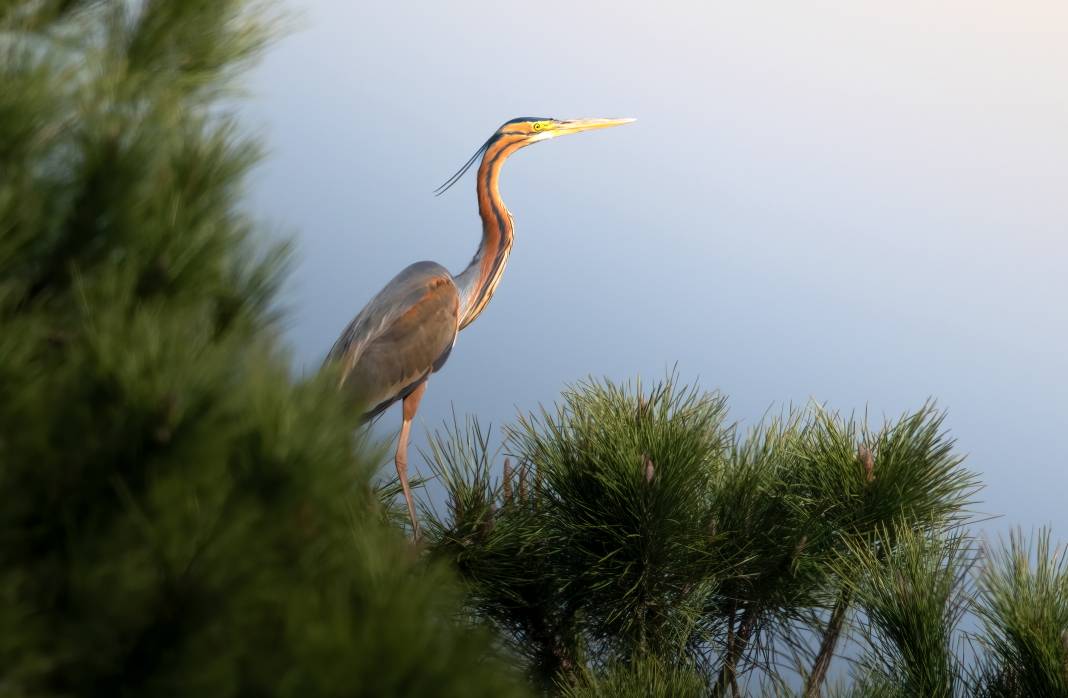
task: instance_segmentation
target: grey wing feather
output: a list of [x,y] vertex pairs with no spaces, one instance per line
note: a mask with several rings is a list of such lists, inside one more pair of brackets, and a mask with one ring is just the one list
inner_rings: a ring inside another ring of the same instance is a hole
[[455,342],[459,326],[459,292],[450,274],[444,267],[432,262],[419,262],[404,269],[379,292],[351,322],[331,349],[326,361],[341,363],[341,384],[371,408],[368,416],[372,416],[404,396],[431,373],[441,367]]

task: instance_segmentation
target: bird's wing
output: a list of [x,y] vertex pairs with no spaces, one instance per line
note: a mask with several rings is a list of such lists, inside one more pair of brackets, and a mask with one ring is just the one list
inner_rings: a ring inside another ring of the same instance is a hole
[[455,341],[459,325],[459,292],[449,272],[433,262],[419,262],[404,269],[377,294],[348,326],[331,349],[326,361],[341,363],[342,372],[341,383],[371,409],[371,414],[377,413],[405,394],[444,363]]

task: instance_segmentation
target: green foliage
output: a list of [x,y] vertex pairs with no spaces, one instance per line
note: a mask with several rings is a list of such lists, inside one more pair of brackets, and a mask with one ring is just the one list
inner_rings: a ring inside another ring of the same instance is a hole
[[[840,572],[848,580],[865,615],[861,630],[867,650],[854,673],[856,682],[849,692],[837,691],[831,695],[880,696],[963,696],[1015,698],[1034,697],[1056,698],[1068,695],[1068,572],[1060,552],[1052,549],[1049,532],[1044,530],[1028,542],[1019,532],[1012,535],[1007,546],[995,548],[984,557],[974,540],[961,531],[941,535],[901,530],[892,549],[857,545]],[[982,630],[970,636],[970,651],[965,651],[958,628],[968,613]]]
[[1042,530],[1031,540],[1026,540],[1018,531],[1011,536],[1007,547],[995,550],[979,577],[978,613],[985,632],[976,640],[984,651],[981,696],[1068,696],[1068,567],[1063,548],[1053,551],[1049,530]]
[[220,97],[264,41],[266,28],[259,6],[238,0],[149,0],[145,2],[4,2],[0,8],[0,440],[0,696],[334,695],[489,696],[522,694],[493,656],[486,635],[449,621],[460,609],[449,571],[424,564],[391,527],[371,485],[374,455],[352,438],[353,421],[327,375],[294,382],[276,342],[275,290],[286,258],[285,246],[269,247],[240,205],[240,193],[259,148],[240,134]]
[[607,383],[592,383],[565,392],[559,412],[521,421],[510,435],[510,446],[524,469],[531,470],[545,534],[564,554],[552,558],[553,573],[568,581],[563,604],[581,618],[583,632],[595,642],[611,644],[620,654],[682,652],[698,618],[705,581],[720,565],[710,549],[712,518],[707,503],[712,497],[716,471],[723,468],[728,436],[722,424],[725,407],[722,398],[676,389],[669,383],[658,386],[642,401],[635,401],[623,388]]
[[[962,458],[953,452],[954,442],[946,436],[943,425],[944,416],[931,405],[926,406],[894,423],[887,423],[876,433],[852,419],[844,420],[823,410],[817,410],[812,421],[804,428],[803,445],[797,452],[798,481],[794,491],[798,508],[811,511],[812,516],[827,523],[827,531],[849,535],[869,535],[875,532],[886,532],[902,520],[920,528],[941,528],[961,522],[971,497],[978,489],[974,474],[961,467]],[[864,450],[872,457],[871,466],[865,464]]]
[[[471,611],[497,625],[543,686],[556,681],[577,690],[596,691],[630,673],[635,683],[677,671],[702,675],[706,692],[737,691],[745,673],[757,668],[765,691],[786,691],[785,676],[809,668],[831,607],[847,609],[854,595],[872,602],[856,586],[870,571],[863,556],[871,551],[898,551],[900,536],[934,534],[958,526],[977,485],[974,476],[962,468],[941,426],[943,416],[929,406],[875,431],[816,406],[773,418],[743,434],[725,422],[725,399],[676,385],[671,377],[644,393],[639,386],[591,381],[566,390],[559,407],[523,417],[507,430],[504,448],[510,456],[499,479],[488,437],[473,420],[437,436],[430,456],[449,495],[445,515],[427,510],[432,553],[453,561],[468,583]],[[915,561],[917,575],[930,561],[931,549],[921,548]]]
[[662,386],[639,405],[620,388],[607,384],[593,384],[565,393],[565,404],[556,415],[548,412],[521,422],[508,436],[518,462],[497,485],[490,482],[487,440],[474,423],[437,439],[432,457],[450,493],[446,519],[430,515],[428,529],[436,554],[454,560],[470,583],[472,606],[502,629],[514,648],[527,657],[534,675],[548,685],[559,672],[570,676],[581,667],[592,645],[605,656],[685,652],[703,603],[706,579],[719,562],[710,552],[709,473],[722,467],[726,444],[721,399]]
[[654,657],[644,657],[628,664],[616,664],[596,672],[585,671],[575,686],[565,685],[560,687],[560,693],[565,698],[700,698],[708,694],[704,675],[694,667],[667,665]]
[[[856,599],[866,618],[865,634],[868,653],[861,662],[869,672],[880,677],[877,682],[886,691],[903,696],[918,695],[947,698],[959,694],[963,671],[956,657],[955,631],[970,603],[967,580],[974,557],[964,535],[932,536],[901,525],[893,535],[883,531],[875,544],[852,541],[848,557],[838,572]],[[893,538],[892,548],[884,542]]]

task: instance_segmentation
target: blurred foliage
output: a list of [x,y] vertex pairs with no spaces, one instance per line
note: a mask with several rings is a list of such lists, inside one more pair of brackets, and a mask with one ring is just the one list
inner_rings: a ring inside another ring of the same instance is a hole
[[0,696],[171,696],[284,695],[423,696],[522,695],[484,634],[447,621],[458,614],[457,588],[448,570],[423,564],[394,528],[370,483],[377,455],[353,438],[353,420],[325,376],[294,382],[277,347],[276,289],[287,257],[285,245],[271,245],[241,206],[241,192],[259,146],[241,135],[231,113],[233,79],[265,43],[273,16],[257,4],[237,0],[37,1],[0,3],[0,498]]

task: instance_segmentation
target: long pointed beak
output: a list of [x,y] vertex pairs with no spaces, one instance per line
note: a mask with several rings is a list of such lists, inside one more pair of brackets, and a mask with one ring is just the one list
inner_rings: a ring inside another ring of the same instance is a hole
[[552,130],[555,135],[566,135],[590,130],[608,128],[622,125],[630,123],[637,119],[631,118],[621,118],[619,119],[590,119],[562,120],[558,122]]

